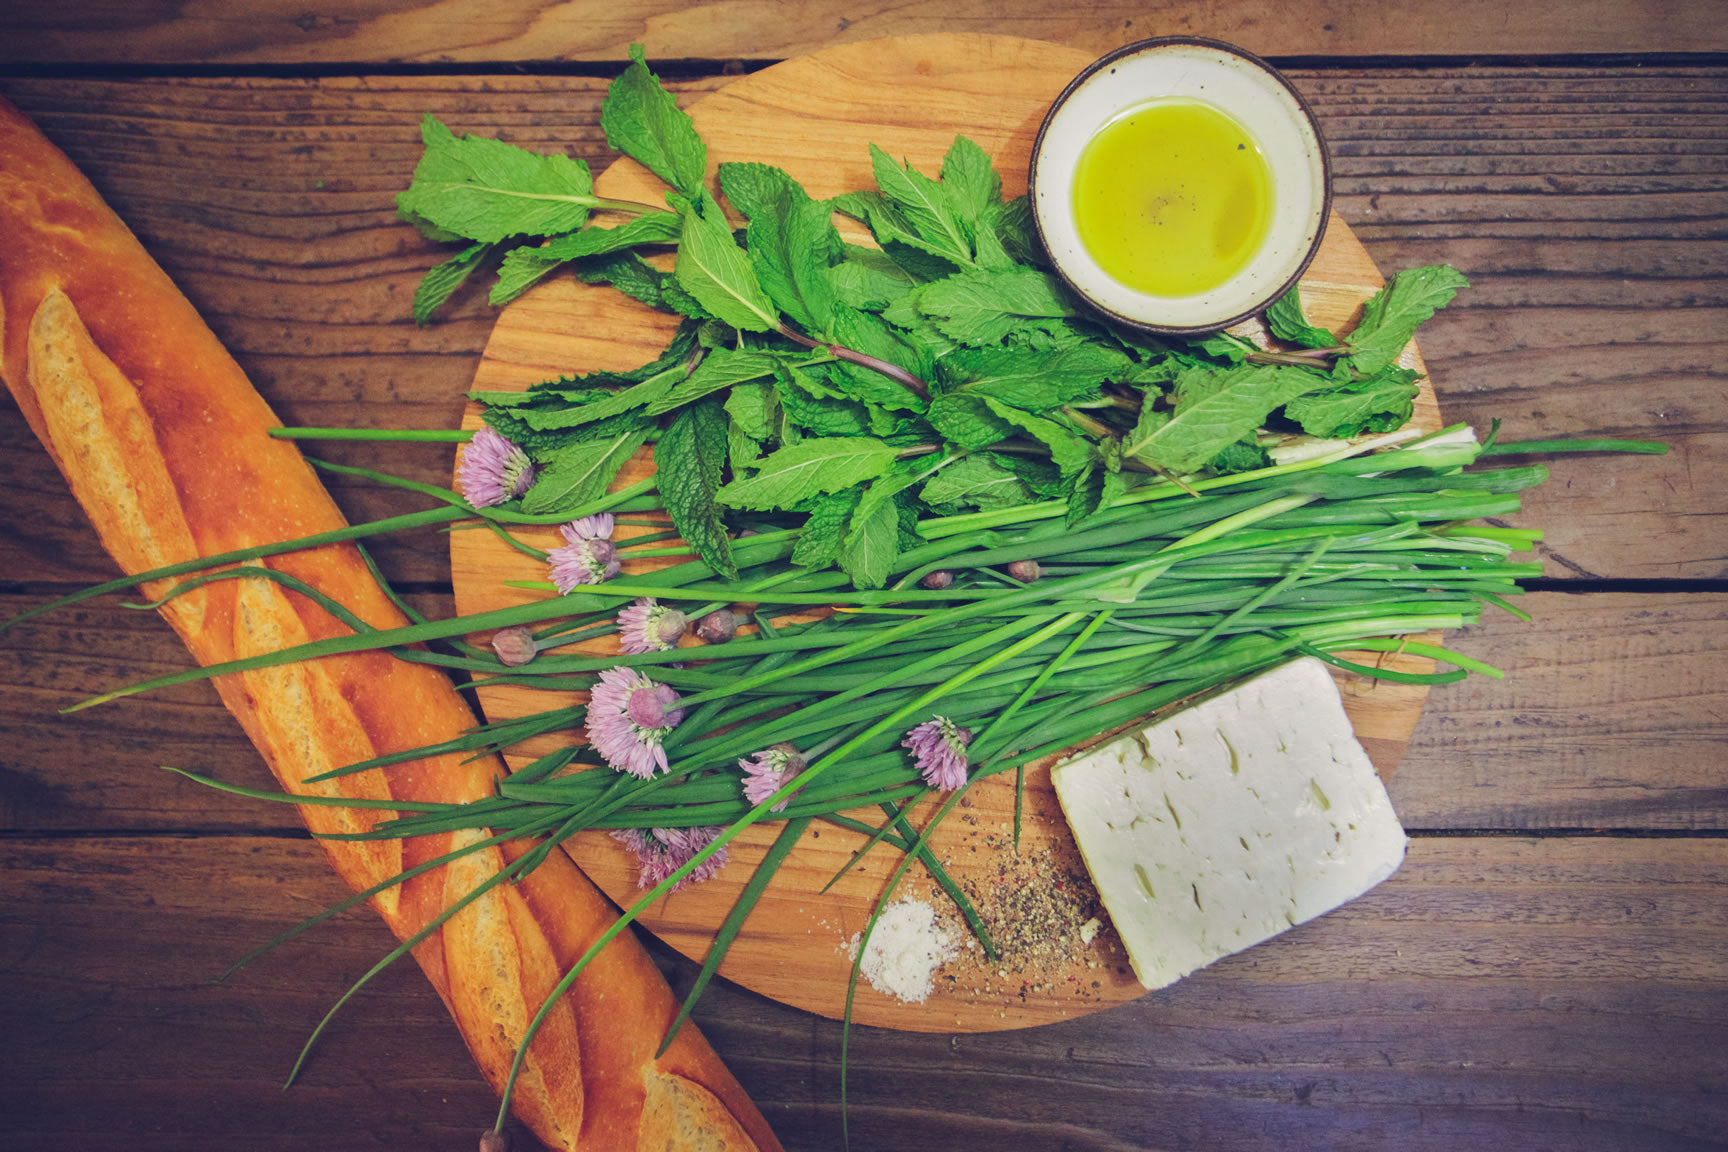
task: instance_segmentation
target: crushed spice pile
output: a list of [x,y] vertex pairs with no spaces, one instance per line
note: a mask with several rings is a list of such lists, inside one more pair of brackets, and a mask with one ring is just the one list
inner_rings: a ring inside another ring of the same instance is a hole
[[[1102,933],[1106,914],[1082,862],[1070,845],[1024,846],[1017,852],[1011,828],[987,832],[966,814],[960,818],[968,828],[966,851],[988,850],[995,860],[985,877],[960,875],[961,885],[976,908],[999,954],[994,966],[985,962],[981,951],[970,951],[964,961],[949,965],[943,976],[975,996],[1025,1003],[1032,998],[1099,1000],[1105,967],[1114,966],[1119,948],[1112,933]],[[1076,971],[1098,973],[1093,979],[1075,975]]]

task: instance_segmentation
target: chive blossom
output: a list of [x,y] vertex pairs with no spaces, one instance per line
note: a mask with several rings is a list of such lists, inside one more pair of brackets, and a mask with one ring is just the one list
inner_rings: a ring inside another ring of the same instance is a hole
[[475,508],[494,506],[525,495],[535,481],[535,467],[526,452],[504,436],[488,427],[478,431],[463,451],[457,470],[457,483],[465,499]]
[[971,730],[959,727],[947,717],[935,716],[930,720],[911,729],[901,746],[912,752],[915,766],[929,785],[939,790],[951,791],[964,785],[967,779],[968,747],[972,739]]
[[680,698],[677,692],[629,668],[615,667],[602,671],[592,690],[587,712],[588,741],[613,768],[649,780],[659,771],[669,770],[669,761],[662,741],[683,720],[684,710],[676,706]]
[[676,646],[688,627],[688,619],[682,611],[659,603],[651,598],[639,598],[630,606],[621,611],[617,619],[622,650],[630,655],[672,650]]
[[[715,840],[725,829],[719,826],[683,828],[617,829],[610,835],[635,853],[640,865],[638,887],[653,888],[669,877]],[[670,893],[707,879],[718,873],[727,861],[727,849],[722,847],[669,889]]]
[[547,552],[550,579],[560,592],[567,595],[579,585],[600,583],[615,577],[623,566],[611,538],[614,527],[614,516],[605,512],[585,517],[561,526],[559,530],[568,544]]
[[[746,800],[753,806],[762,804],[788,781],[806,768],[806,761],[793,744],[781,742],[737,762],[744,773],[742,788]],[[772,807],[771,811],[784,811],[792,797],[787,797]]]

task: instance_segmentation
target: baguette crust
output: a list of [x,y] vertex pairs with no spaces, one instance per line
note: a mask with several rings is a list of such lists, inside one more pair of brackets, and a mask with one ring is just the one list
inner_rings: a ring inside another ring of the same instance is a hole
[[[189,303],[72,164],[11,105],[0,99],[0,373],[117,562],[128,572],[341,527],[345,521],[295,446],[267,435],[276,418]],[[610,943],[554,1009],[532,1047],[512,1108],[551,1147],[559,1149],[779,1149],[764,1120],[694,1027],[686,1026],[663,1057],[653,1053],[678,1006],[664,980],[631,934]],[[218,678],[216,686],[287,792],[460,803],[488,795],[502,766],[497,759],[428,758],[308,786],[305,777],[358,760],[454,738],[473,723],[472,712],[440,672],[378,653],[360,653]],[[560,976],[614,920],[617,910],[565,856],[554,852],[533,873],[478,898],[414,951],[487,1078],[501,1089],[520,1036]],[[347,632],[346,627],[303,598],[263,579],[217,582],[176,598],[162,611],[201,664],[221,662]],[[378,895],[372,904],[400,939],[412,934],[528,848],[514,843],[486,849]],[[271,558],[265,564],[303,579],[379,629],[406,623],[351,546],[330,546]],[[358,890],[480,837],[466,832],[381,842],[321,842],[337,871]],[[303,819],[316,831],[355,831],[390,813],[303,805]]]

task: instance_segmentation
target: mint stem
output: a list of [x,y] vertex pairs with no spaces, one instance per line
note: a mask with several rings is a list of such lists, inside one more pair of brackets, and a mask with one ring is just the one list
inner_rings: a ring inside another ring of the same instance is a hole
[[782,322],[776,330],[784,337],[808,348],[825,351],[839,359],[875,371],[896,381],[922,397],[929,397],[929,388],[927,383],[915,375],[891,363],[841,345],[818,341],[803,335]]
[[597,197],[592,199],[592,209],[598,211],[610,211],[637,215],[641,215],[653,212],[662,212],[666,209],[644,203]]
[[1245,359],[1251,363],[1300,366],[1314,368],[1323,367],[1328,360],[1349,354],[1352,350],[1349,345],[1338,345],[1327,348],[1305,349],[1285,351],[1260,350],[1248,354]]

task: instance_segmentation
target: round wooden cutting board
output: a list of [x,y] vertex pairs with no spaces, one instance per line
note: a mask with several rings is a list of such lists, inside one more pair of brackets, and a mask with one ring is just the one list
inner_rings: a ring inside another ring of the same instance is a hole
[[[1008,197],[1022,194],[1032,140],[1050,102],[1090,58],[1068,47],[1003,37],[936,35],[882,40],[835,48],[742,77],[688,109],[708,146],[710,177],[720,161],[753,160],[782,166],[819,198],[873,186],[868,148],[872,143],[934,175],[955,134],[966,134],[992,155]],[[975,947],[942,967],[928,1002],[907,1004],[859,983],[853,1019],[873,1025],[920,1031],[979,1031],[1026,1026],[1084,1014],[1144,994],[1108,928],[1083,944],[1076,913],[1085,878],[1042,763],[1027,772],[1023,836],[1013,845],[1014,779],[1007,773],[980,783],[933,841],[939,856],[1014,950],[988,967]],[[820,892],[863,839],[818,821],[779,871],[720,969],[722,975],[774,999],[833,1017],[841,1014],[851,965],[847,945],[861,931],[898,856],[878,848],[827,893]],[[592,288],[563,275],[542,285],[502,311],[475,377],[476,390],[520,389],[563,374],[635,367],[656,357],[673,333],[677,318],[650,310],[608,288]],[[665,898],[642,917],[643,926],[698,961],[779,827],[759,824],[731,844],[731,861],[718,877]],[[1360,305],[1383,280],[1350,228],[1334,215],[1321,250],[1303,281],[1304,304],[1315,323],[1347,332]],[[465,614],[497,608],[532,594],[505,588],[503,580],[544,580],[543,567],[481,531],[451,536],[456,605]],[[1346,705],[1363,743],[1383,774],[1395,767],[1421,710],[1423,688],[1351,681],[1345,684]],[[635,859],[603,833],[588,833],[571,843],[570,853],[615,900],[626,906],[637,900]],[[623,159],[599,178],[602,195],[659,203],[663,188],[638,165]],[[569,702],[555,693],[497,688],[479,693],[491,720],[545,710]],[[928,898],[941,912],[953,907],[915,870],[896,895]],[[1440,426],[1431,391],[1424,385],[1416,420],[1425,430]],[[645,451],[626,470],[619,485],[641,478],[652,466]],[[522,532],[522,538],[547,549],[559,543],[553,530]],[[513,763],[524,763],[550,746],[545,741],[516,748]],[[479,427],[478,411],[470,409],[464,427]],[[1420,369],[1413,347],[1402,363]]]

